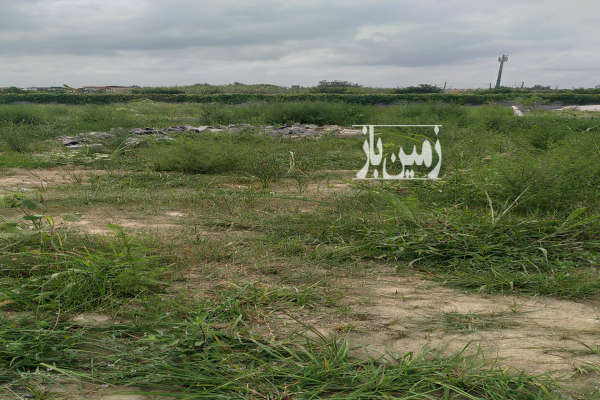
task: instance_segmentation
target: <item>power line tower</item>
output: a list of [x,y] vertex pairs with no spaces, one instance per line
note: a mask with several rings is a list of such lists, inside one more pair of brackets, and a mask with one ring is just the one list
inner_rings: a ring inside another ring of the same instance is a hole
[[503,64],[508,61],[508,55],[503,54],[502,56],[498,57],[498,60],[500,63],[497,80],[495,88],[500,88],[502,72],[503,70]]

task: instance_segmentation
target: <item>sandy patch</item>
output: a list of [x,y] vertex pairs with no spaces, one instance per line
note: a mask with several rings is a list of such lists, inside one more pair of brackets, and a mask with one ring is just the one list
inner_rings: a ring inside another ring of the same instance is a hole
[[306,186],[306,192],[310,194],[317,193],[338,193],[349,192],[351,189],[351,183],[313,183]]
[[0,189],[6,189],[19,191],[23,189],[38,188],[46,188],[54,186],[72,184],[78,182],[89,182],[90,176],[97,175],[103,175],[108,172],[105,170],[98,170],[82,169],[73,167],[71,168],[38,169],[27,170],[23,169],[11,169],[4,172],[0,179]]
[[576,106],[568,106],[562,107],[556,110],[557,111],[581,111],[596,112],[600,112],[600,105],[578,105]]
[[181,228],[181,219],[187,214],[176,211],[169,211],[159,215],[127,217],[112,215],[111,210],[107,210],[104,214],[99,210],[82,215],[76,219],[59,216],[54,217],[55,222],[57,227],[73,229],[89,234],[102,235],[112,235],[116,232],[108,226],[115,225],[120,227],[127,231],[149,231],[156,232],[174,230]]
[[[346,317],[327,315],[305,315],[300,318],[315,326],[326,335],[348,329],[348,336],[357,353],[380,355],[389,351],[398,353],[417,352],[424,347],[433,347],[449,353],[460,351],[468,345],[473,352],[480,346],[488,358],[496,359],[503,365],[520,369],[533,374],[551,372],[563,374],[573,373],[574,368],[590,362],[600,364],[600,355],[587,350],[583,343],[593,347],[600,345],[600,309],[597,304],[581,303],[555,299],[492,295],[488,296],[467,294],[413,277],[402,277],[381,275],[368,279],[340,279],[347,292],[346,303],[352,307],[353,313]],[[450,313],[465,315],[464,327],[464,332],[445,328],[444,317]],[[482,316],[492,322],[498,321],[500,328],[469,328],[469,316],[476,318]]]
[[126,394],[134,392],[141,392],[141,389],[134,387],[99,385],[64,383],[50,385],[45,388],[48,392],[59,395],[61,399],[76,400],[149,400],[150,397],[134,394]]
[[240,184],[227,183],[223,183],[225,184],[221,184],[220,186],[225,188],[237,190],[246,190],[250,188],[252,186]]
[[82,325],[97,326],[109,325],[111,322],[111,318],[106,315],[94,313],[82,313],[72,318],[72,321]]
[[175,211],[169,211],[164,214],[170,217],[175,217],[179,218],[181,217],[185,217],[186,214],[181,212]]
[[299,188],[297,183],[291,180],[286,179],[279,182],[275,185],[271,185],[270,189],[273,193],[284,194],[282,193],[303,196],[310,196],[321,197],[324,195],[328,195],[338,193],[347,193],[352,190],[352,186],[351,182],[333,181],[328,182],[324,181],[313,183],[307,183]]

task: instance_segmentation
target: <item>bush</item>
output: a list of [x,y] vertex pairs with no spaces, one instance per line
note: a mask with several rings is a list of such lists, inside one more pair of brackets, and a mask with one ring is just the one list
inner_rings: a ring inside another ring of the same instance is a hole
[[129,297],[133,297],[156,291],[164,286],[158,278],[165,272],[158,265],[159,258],[147,254],[147,250],[140,244],[132,240],[116,227],[117,236],[115,240],[97,240],[93,242],[82,242],[71,236],[66,244],[59,233],[44,227],[45,217],[31,215],[25,218],[32,220],[37,229],[33,232],[17,231],[12,235],[4,235],[0,241],[4,251],[0,257],[0,267],[3,267],[3,275],[0,279],[0,298],[6,298],[21,310],[54,310],[61,309],[66,312],[78,312],[96,309]]
[[[363,162],[359,141],[351,139],[322,138],[318,143],[311,139],[297,140],[292,141],[250,132],[236,134],[224,134],[189,137],[182,137],[173,142],[156,144],[141,149],[132,161],[139,165],[140,160],[151,168],[158,171],[173,171],[202,174],[235,174],[255,177],[265,186],[274,181],[285,176],[300,181],[304,178],[297,173],[306,174],[313,170],[337,168],[358,169]],[[292,150],[297,171],[289,173]],[[127,154],[122,162],[128,162]]]
[[136,88],[132,90],[132,93],[137,94],[181,94],[185,93],[184,91],[176,88],[156,87],[146,87],[142,88]]
[[444,90],[434,85],[426,84],[419,84],[421,85],[394,89],[394,93],[398,94],[413,93],[440,93]]
[[34,125],[42,123],[42,119],[40,115],[38,110],[23,106],[13,106],[9,107],[4,107],[0,108],[0,125]]
[[274,141],[269,138],[256,135],[220,135],[200,141],[191,139],[182,139],[174,143],[150,147],[144,152],[143,156],[152,163],[153,168],[158,171],[178,171],[188,173],[213,174],[232,173],[256,177],[265,188],[272,182],[284,176],[288,168],[289,156],[288,152]]
[[292,123],[300,123],[321,125],[332,124],[349,125],[356,123],[364,118],[363,114],[365,110],[362,110],[354,106],[321,102],[309,102],[299,103],[274,104],[270,104],[264,107],[264,122],[269,124]]

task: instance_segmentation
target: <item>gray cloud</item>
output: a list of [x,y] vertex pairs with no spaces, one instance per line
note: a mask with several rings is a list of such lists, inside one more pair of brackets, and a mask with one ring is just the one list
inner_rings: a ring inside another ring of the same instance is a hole
[[595,20],[600,12],[600,4],[593,0],[528,2],[508,0],[501,3],[472,0],[354,0],[232,0],[210,1],[186,0],[0,0],[0,86],[17,85],[131,83],[159,85],[186,84],[201,82],[225,83],[234,81],[312,84],[321,79],[345,79],[369,85],[399,86],[423,82],[440,83],[447,81],[454,87],[481,87],[494,79],[498,53],[507,52],[511,55],[505,74],[507,84],[522,81],[566,87],[599,85],[600,56],[596,50],[600,44],[600,30]]

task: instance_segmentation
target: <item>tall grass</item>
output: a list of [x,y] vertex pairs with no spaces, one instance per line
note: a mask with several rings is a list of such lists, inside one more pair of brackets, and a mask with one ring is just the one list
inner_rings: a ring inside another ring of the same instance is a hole
[[[485,399],[496,398],[533,399],[552,399],[553,382],[520,374],[509,374],[483,359],[480,354],[444,356],[430,350],[418,354],[392,355],[388,360],[353,357],[348,341],[338,338],[326,338],[315,330],[316,338],[296,334],[264,337],[252,332],[252,325],[261,312],[289,311],[309,306],[318,295],[312,287],[289,290],[257,285],[231,286],[199,301],[180,296],[170,299],[153,294],[161,289],[151,277],[162,271],[167,260],[147,257],[141,247],[117,229],[117,238],[92,242],[57,232],[38,221],[36,230],[31,231],[14,224],[3,225],[0,290],[0,305],[22,312],[22,316],[6,318],[0,313],[0,384],[12,394],[24,395],[25,391],[44,397],[42,386],[59,378],[62,383],[81,383],[137,387],[136,392],[160,397],[207,398],[331,398],[358,399],[423,397]],[[138,298],[135,307],[115,307],[123,322],[107,326],[80,325],[69,319],[73,313],[111,307],[111,301]]]
[[159,291],[164,285],[159,279],[166,271],[158,266],[159,257],[149,254],[148,250],[116,228],[117,236],[115,240],[100,240],[93,244],[71,237],[68,233],[44,229],[44,217],[51,221],[50,217],[30,215],[26,217],[38,226],[35,230],[20,230],[18,226],[6,223],[0,226],[7,233],[0,240],[3,251],[0,255],[0,301],[19,311],[46,312],[60,310],[66,314],[91,310],[118,305],[120,300]]
[[[158,171],[178,171],[187,173],[214,174],[231,173],[254,176],[265,183],[287,176],[290,169],[291,156],[290,151],[294,153],[296,169],[309,170],[335,168],[351,169],[360,166],[361,160],[360,148],[356,139],[324,139],[317,143],[310,138],[296,141],[271,137],[263,134],[250,132],[243,132],[236,134],[205,135],[198,137],[183,137],[173,143],[150,146],[142,149],[132,159],[133,163],[146,165]],[[127,156],[122,161],[127,162]]]
[[390,399],[425,398],[456,399],[559,399],[558,395],[551,394],[556,387],[551,381],[520,374],[511,374],[482,359],[480,354],[444,357],[434,351],[426,351],[416,354],[390,355],[388,360],[352,357],[347,340],[321,337],[311,338],[296,335],[269,339],[252,334],[236,314],[237,310],[209,303],[194,304],[179,298],[175,303],[155,300],[136,312],[138,324],[124,323],[109,327],[83,327],[64,322],[20,320],[13,321],[10,329],[0,328],[0,343],[7,344],[0,349],[0,382],[10,384],[15,391],[26,378],[29,388],[44,383],[51,377],[58,378],[63,382],[90,383],[137,387],[133,392],[164,398],[213,399],[274,398]]

